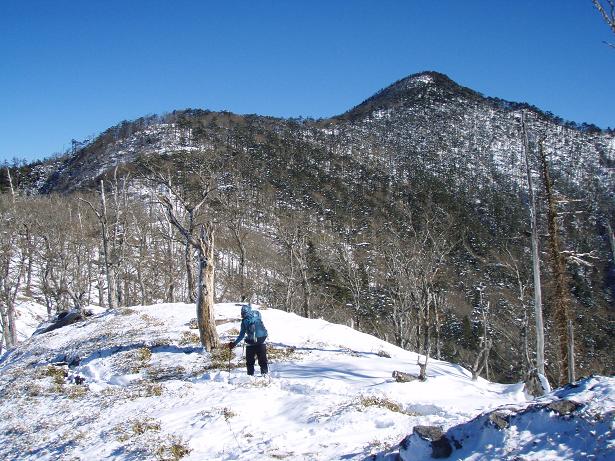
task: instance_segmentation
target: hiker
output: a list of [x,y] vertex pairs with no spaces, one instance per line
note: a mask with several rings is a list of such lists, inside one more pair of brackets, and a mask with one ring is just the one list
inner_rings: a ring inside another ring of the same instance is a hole
[[246,366],[248,375],[254,375],[255,355],[258,359],[258,362],[262,376],[268,376],[268,365],[265,341],[268,334],[261,318],[260,312],[252,309],[251,305],[242,305],[241,312],[242,319],[240,332],[236,340],[229,342],[228,345],[229,349],[233,349],[245,336],[246,348]]

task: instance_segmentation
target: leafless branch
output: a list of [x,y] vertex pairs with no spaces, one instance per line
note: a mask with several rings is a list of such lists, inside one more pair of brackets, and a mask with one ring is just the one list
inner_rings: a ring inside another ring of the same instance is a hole
[[[615,34],[615,0],[592,0],[594,5],[612,31]],[[615,44],[605,41],[603,42],[615,49]]]

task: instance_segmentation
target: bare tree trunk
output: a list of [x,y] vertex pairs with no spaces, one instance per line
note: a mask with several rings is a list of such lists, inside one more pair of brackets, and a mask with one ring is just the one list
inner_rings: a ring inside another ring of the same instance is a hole
[[284,309],[288,312],[295,312],[294,297],[296,278],[296,263],[299,259],[295,257],[295,246],[299,238],[297,226],[292,222],[287,224],[288,227],[284,227],[281,219],[279,225],[278,237],[283,245],[284,253],[287,258],[286,262],[288,267],[287,277],[285,281],[285,288]]
[[6,173],[8,178],[9,183],[9,187],[13,204],[14,206],[15,204],[15,191],[13,185],[12,178],[10,172],[10,170],[7,165],[6,169]]
[[167,252],[167,284],[165,292],[165,301],[168,303],[175,303],[175,284],[174,261],[174,243],[172,235],[173,234],[172,227],[172,223],[168,220],[168,228],[169,236]]
[[8,280],[9,274],[8,275],[9,267],[6,268],[6,274],[7,276],[4,281],[3,292],[4,290],[3,297],[6,304],[6,322],[4,327],[7,332],[8,330],[8,342],[6,343],[7,347],[12,347],[17,344],[17,330],[15,304],[16,296],[20,288],[23,272],[24,259],[23,255],[19,263],[19,267],[17,277],[12,283]]
[[540,272],[539,245],[539,241],[537,223],[537,213],[529,159],[529,144],[525,122],[525,113],[522,113],[523,146],[528,186],[528,191],[530,202],[531,246],[533,272],[534,290],[534,302],[536,337],[536,366],[538,373],[544,376],[545,372],[544,363],[544,326],[542,312],[542,296]]
[[249,293],[247,292],[246,275],[246,257],[247,251],[241,233],[240,229],[241,223],[235,223],[231,226],[231,230],[239,249],[239,256],[240,256],[238,272],[239,274],[239,282],[240,300],[243,302],[249,300]]
[[105,273],[102,263],[101,265],[99,261],[99,267],[98,280],[97,284],[98,286],[99,302],[101,307],[104,308],[106,307],[105,297],[104,284],[105,277]]
[[568,339],[569,337],[568,346],[568,356],[570,360],[568,379],[570,383],[574,382],[576,380],[575,373],[575,360],[574,337],[574,331],[573,324],[572,320],[568,320]]
[[302,308],[304,318],[310,318],[310,307],[311,293],[311,289],[309,281],[307,277],[307,268],[305,267],[300,268],[302,278],[301,279],[301,284],[303,292],[303,306]]
[[[417,341],[422,342],[422,345],[418,352],[417,359],[417,363],[420,369],[419,378],[421,381],[425,381],[427,377],[426,373],[429,357],[431,350],[431,339],[430,316],[430,306],[432,302],[432,294],[430,288],[426,287],[424,290],[424,298],[425,304],[422,310],[423,312],[422,319],[417,319],[418,323],[422,321],[424,329],[422,341],[420,337]],[[420,357],[421,351],[424,356],[424,362],[421,364]]]
[[292,249],[293,254],[296,259],[301,280],[301,285],[303,293],[302,314],[305,318],[310,318],[311,312],[311,308],[310,304],[311,300],[311,286],[308,276],[308,274],[307,241],[306,243],[307,236],[303,235],[298,237]]
[[439,292],[436,296],[436,303],[434,306],[434,326],[436,337],[436,360],[442,360],[441,351],[441,338],[440,331],[441,327],[440,310],[443,308],[445,300],[444,295]]
[[489,353],[492,345],[491,340],[486,338],[482,338],[481,350],[477,356],[471,370],[472,376],[472,380],[475,381],[479,378],[478,377],[482,372],[486,364]]
[[33,253],[33,248],[31,230],[29,224],[25,223],[24,225],[25,229],[25,240],[26,249],[25,249],[28,262],[26,270],[26,282],[25,291],[27,296],[31,296],[32,294],[31,290],[32,282]]
[[570,312],[570,301],[567,287],[565,262],[560,249],[559,230],[557,222],[557,216],[553,194],[552,183],[549,173],[546,156],[541,143],[540,150],[540,157],[542,165],[542,171],[548,209],[549,243],[552,267],[555,279],[554,318],[558,334],[561,363],[560,376],[560,384],[574,381],[575,371],[571,365],[573,358],[568,354],[575,349],[570,343],[572,339],[568,330],[572,328]]
[[6,345],[7,349],[13,346],[12,345],[9,327],[8,328],[9,323],[6,308],[0,305],[0,326],[2,326],[2,330],[3,336],[2,340],[0,340],[0,351],[2,348],[2,344]]
[[[483,333],[485,338],[488,338],[488,318],[490,306],[490,302],[487,302],[487,306],[483,312],[483,321],[484,331]],[[484,356],[485,372],[486,379],[490,379],[489,361],[491,341],[489,338],[489,347],[486,351]]]
[[522,327],[521,332],[523,347],[523,357],[525,373],[528,374],[530,373],[532,366],[532,362],[530,356],[529,343],[528,341],[529,323],[527,312],[524,305],[524,312],[523,323]]
[[[161,203],[166,209],[169,222],[182,234],[185,239],[198,253],[198,277],[196,305],[196,311],[201,343],[207,351],[219,347],[220,343],[216,328],[214,313],[214,233],[212,224],[200,225],[200,231],[198,236],[194,236],[190,231],[179,222],[174,212],[172,203],[168,197],[160,196]],[[197,206],[191,208],[191,213],[197,211],[204,202],[204,198]],[[191,218],[190,224],[194,223]],[[189,229],[194,229],[191,225]]]
[[115,309],[118,307],[115,268],[111,260],[112,256],[110,255],[108,223],[107,214],[107,207],[103,181],[101,180],[100,184],[101,190],[101,212],[100,216],[101,232],[103,244],[103,252],[105,263],[105,267],[107,279],[108,308]]
[[285,310],[288,312],[294,312],[292,298],[293,289],[292,289],[295,282],[295,261],[292,250],[292,246],[289,246],[288,250],[290,271],[286,285],[285,304]]
[[209,351],[220,346],[220,341],[215,327],[214,308],[214,245],[213,228],[209,225],[207,229],[202,228],[201,233],[199,255],[198,292],[197,297],[197,321],[202,345]]
[[193,253],[194,249],[187,241],[185,247],[184,256],[186,268],[187,279],[188,301],[189,303],[193,303],[196,301],[197,297],[195,286],[194,265]]

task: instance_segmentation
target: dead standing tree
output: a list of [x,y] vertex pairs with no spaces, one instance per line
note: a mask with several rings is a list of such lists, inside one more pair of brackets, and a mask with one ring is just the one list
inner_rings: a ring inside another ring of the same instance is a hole
[[[285,279],[285,298],[284,305],[286,310],[290,312],[297,311],[306,318],[310,318],[312,306],[313,287],[309,272],[309,265],[310,225],[307,221],[303,221],[299,216],[281,212],[278,216],[278,226],[274,237],[279,243],[285,258],[285,266],[281,272]],[[300,302],[294,298],[297,291],[301,291],[301,307],[296,305]]]
[[26,254],[20,250],[20,245],[15,245],[15,240],[21,238],[19,230],[22,225],[18,215],[16,203],[16,195],[12,183],[10,172],[6,169],[9,181],[11,196],[5,204],[0,195],[0,319],[0,325],[4,339],[0,338],[0,354],[2,350],[2,343],[6,344],[7,348],[13,347],[17,342],[17,330],[15,304],[16,298],[23,280]]
[[484,302],[484,294],[485,286],[481,283],[477,289],[479,293],[479,302],[477,310],[482,324],[483,330],[480,338],[479,351],[471,368],[472,376],[472,380],[476,381],[481,373],[485,370],[486,378],[489,379],[489,355],[493,344],[489,329],[490,331],[490,301]]
[[528,187],[531,234],[531,245],[533,272],[534,292],[534,306],[536,329],[536,368],[539,375],[545,377],[544,340],[544,327],[542,311],[542,294],[540,272],[539,243],[537,220],[537,211],[532,180],[532,174],[529,157],[529,143],[526,125],[526,120],[525,113],[521,112],[521,124],[523,140],[523,153],[526,169]]
[[391,242],[384,251],[386,266],[393,287],[392,294],[393,321],[396,339],[402,347],[415,343],[421,380],[425,380],[427,367],[432,346],[434,330],[439,327],[439,314],[445,302],[444,298],[437,288],[438,281],[445,259],[454,246],[447,231],[451,226],[451,217],[429,201],[421,219],[415,223],[411,212],[405,204],[401,204],[401,211],[406,216],[407,230],[403,235],[390,230]]
[[562,252],[559,235],[558,214],[556,209],[553,185],[549,172],[546,153],[543,144],[540,142],[539,151],[543,178],[548,208],[548,220],[550,259],[555,283],[554,316],[559,342],[559,353],[561,362],[560,375],[560,384],[570,383],[575,381],[574,344],[573,328],[570,309],[570,298],[567,279],[565,259]]
[[249,230],[250,223],[252,222],[251,212],[252,208],[247,199],[248,193],[241,176],[233,176],[231,184],[226,187],[221,195],[221,199],[224,204],[225,218],[226,226],[235,243],[238,254],[238,267],[231,274],[231,280],[236,281],[235,285],[240,301],[245,302],[251,299],[253,290],[252,283],[248,275],[248,259],[246,242],[248,242]]
[[216,329],[214,314],[214,275],[215,270],[214,247],[214,230],[212,222],[203,223],[197,221],[201,210],[209,194],[215,189],[207,186],[201,190],[201,200],[193,205],[181,192],[170,187],[170,181],[165,181],[165,185],[169,188],[170,193],[178,199],[176,203],[180,204],[188,217],[187,226],[180,222],[177,216],[177,211],[168,196],[159,196],[160,203],[164,207],[168,220],[180,233],[184,237],[186,244],[197,254],[197,268],[196,309],[201,344],[208,351],[219,347],[220,341]]
[[25,261],[25,254],[19,250],[19,246],[15,244],[15,239],[19,237],[19,224],[15,209],[5,209],[0,203],[0,222],[2,226],[0,230],[0,326],[2,330],[3,338],[0,338],[0,353],[2,349],[2,342],[9,348],[17,344],[17,331],[15,303],[18,292],[23,281]]
[[120,191],[117,175],[117,167],[114,173],[114,180],[112,184],[112,188],[114,205],[114,214],[110,217],[107,202],[104,180],[100,180],[100,210],[89,201],[81,198],[78,199],[89,205],[99,221],[105,270],[107,282],[107,293],[108,307],[113,310],[119,306],[120,296],[118,289],[118,276],[122,259],[126,225],[124,221],[124,212],[126,208],[126,190],[127,178],[123,178],[123,186]]
[[349,295],[349,306],[352,312],[351,321],[351,328],[359,330],[362,319],[365,315],[368,303],[369,285],[367,277],[365,247],[368,244],[358,244],[347,237],[346,241],[340,243],[337,247],[335,252],[334,259],[342,285],[347,291]]

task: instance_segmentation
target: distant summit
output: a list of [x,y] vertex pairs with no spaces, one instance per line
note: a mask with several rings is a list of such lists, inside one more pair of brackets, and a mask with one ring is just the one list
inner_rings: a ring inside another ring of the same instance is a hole
[[364,116],[371,112],[384,109],[393,109],[398,107],[420,103],[424,99],[429,97],[451,98],[457,96],[474,99],[485,99],[483,95],[469,88],[463,87],[444,74],[433,71],[424,71],[404,78],[379,91],[369,98],[337,118],[342,119],[352,119]]

